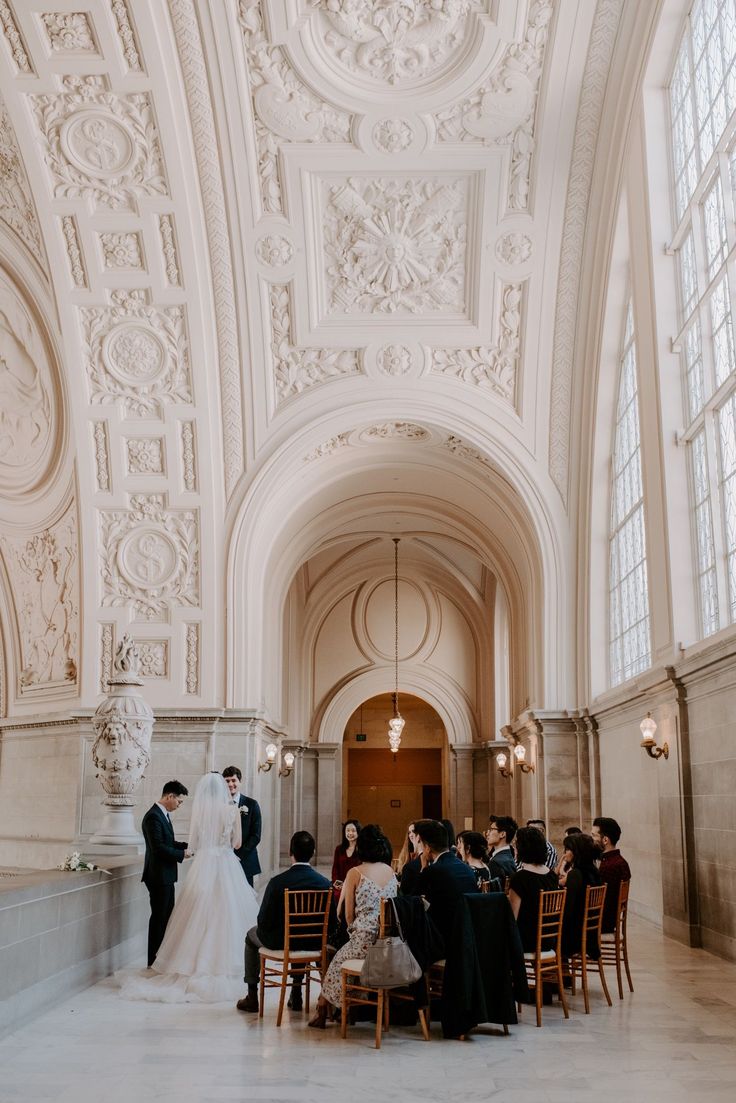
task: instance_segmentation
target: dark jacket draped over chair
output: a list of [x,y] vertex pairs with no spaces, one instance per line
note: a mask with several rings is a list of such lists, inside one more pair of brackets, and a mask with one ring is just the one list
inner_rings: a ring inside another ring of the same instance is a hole
[[527,1002],[529,997],[521,940],[509,901],[504,893],[464,894],[455,912],[453,934],[448,943],[441,1006],[441,1018],[444,1037],[456,1038],[480,1023],[517,1024],[516,1002]]

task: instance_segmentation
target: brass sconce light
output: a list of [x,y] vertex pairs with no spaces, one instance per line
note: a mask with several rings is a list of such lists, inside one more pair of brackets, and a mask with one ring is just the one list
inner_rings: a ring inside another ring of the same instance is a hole
[[654,759],[659,759],[661,756],[668,760],[669,752],[669,747],[667,741],[660,747],[657,743],[654,737],[657,729],[657,725],[649,711],[646,717],[640,724],[640,729],[642,736],[641,747],[646,750],[647,754]]
[[517,744],[513,749],[513,754],[510,756],[503,752],[501,752],[495,756],[497,767],[502,777],[507,778],[512,777],[516,766],[525,773],[535,772],[535,765],[526,761],[526,748],[521,744]]
[[294,769],[295,761],[295,757],[294,753],[290,751],[286,751],[282,756],[283,767],[279,771],[279,777],[288,777]]
[[266,761],[258,764],[258,771],[270,772],[278,755],[278,748],[275,743],[270,743],[265,747]]
[[508,766],[507,767],[508,757],[505,753],[501,752],[495,756],[497,767],[502,777],[509,778],[513,775],[513,769]]
[[525,773],[535,772],[535,764],[526,761],[526,748],[521,744],[517,744],[514,748],[514,754],[518,767]]

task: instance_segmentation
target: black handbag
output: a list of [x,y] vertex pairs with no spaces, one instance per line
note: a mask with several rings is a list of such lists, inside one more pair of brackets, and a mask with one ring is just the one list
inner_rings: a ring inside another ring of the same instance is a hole
[[399,936],[389,936],[377,939],[367,952],[361,973],[361,983],[369,987],[382,988],[404,987],[417,981],[422,975],[422,969],[404,939],[394,902],[390,900]]

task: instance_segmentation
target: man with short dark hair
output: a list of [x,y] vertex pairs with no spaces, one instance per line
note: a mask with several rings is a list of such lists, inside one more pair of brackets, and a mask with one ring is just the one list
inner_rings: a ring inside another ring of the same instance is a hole
[[223,776],[228,786],[234,804],[238,806],[241,816],[241,829],[242,839],[241,846],[234,852],[240,861],[247,880],[252,887],[255,875],[261,872],[257,849],[262,834],[262,819],[260,807],[256,800],[241,793],[242,771],[236,766],[227,766],[223,772]]
[[621,834],[621,828],[615,819],[607,817],[598,817],[594,819],[591,833],[594,841],[601,853],[599,869],[602,882],[607,886],[602,922],[602,932],[610,933],[615,931],[618,914],[618,896],[621,882],[631,880],[631,872],[628,863],[621,855],[617,847]]
[[416,895],[423,895],[429,904],[429,915],[441,935],[445,948],[450,942],[457,904],[464,893],[479,893],[475,876],[469,866],[459,860],[449,849],[447,831],[441,822],[427,819],[415,822],[415,830],[422,847],[420,858],[422,871],[418,879]]
[[528,827],[534,827],[540,830],[545,839],[546,847],[546,859],[545,863],[549,869],[554,870],[558,864],[558,855],[555,847],[547,838],[545,821],[541,819],[529,819],[526,825]]
[[[248,994],[237,1003],[238,1010],[249,1012],[259,1012],[258,987],[260,975],[260,961],[259,948],[263,946],[273,950],[283,949],[285,933],[284,922],[284,891],[331,889],[331,882],[311,867],[310,863],[315,851],[315,840],[309,832],[297,831],[290,840],[291,865],[289,869],[273,877],[266,886],[256,925],[247,932],[245,943],[244,962],[244,980],[248,987]],[[286,1007],[296,1011],[302,1010],[301,977],[294,977],[292,985],[292,992]]]
[[513,876],[517,870],[515,859],[510,845],[515,837],[518,826],[515,820],[509,816],[493,816],[487,834],[488,841],[493,850],[489,863],[492,878],[498,878],[504,884],[505,878]]
[[159,950],[175,901],[175,884],[178,878],[177,865],[189,856],[186,843],[176,841],[170,814],[178,808],[188,794],[187,788],[177,780],[172,780],[164,784],[161,797],[144,815],[141,826],[145,842],[145,855],[142,881],[148,889],[151,912],[148,929],[147,963],[150,969]]

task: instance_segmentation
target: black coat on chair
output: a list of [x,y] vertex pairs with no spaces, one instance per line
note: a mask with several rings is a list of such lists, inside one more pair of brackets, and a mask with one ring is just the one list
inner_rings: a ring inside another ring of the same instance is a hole
[[438,856],[436,860],[422,871],[417,882],[417,894],[424,896],[429,904],[429,916],[441,936],[446,952],[452,934],[456,908],[465,893],[480,893],[473,870],[449,851]]

